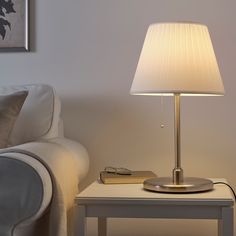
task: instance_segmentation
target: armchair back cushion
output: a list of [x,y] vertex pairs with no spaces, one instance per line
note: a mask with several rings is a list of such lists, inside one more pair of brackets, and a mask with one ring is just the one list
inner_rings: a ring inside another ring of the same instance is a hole
[[0,148],[5,148],[8,146],[8,142],[10,134],[13,128],[18,115],[27,96],[28,92],[26,91],[20,91],[15,93],[3,96],[0,96]]
[[58,128],[60,117],[60,102],[55,94],[54,90],[51,86],[42,84],[31,84],[29,85],[21,85],[0,87],[0,95],[6,95],[15,92],[25,90],[23,91],[28,91],[28,95],[23,106],[19,115],[16,121],[13,129],[10,136],[9,143],[11,145],[16,145],[36,140],[44,137],[51,138],[58,136]]

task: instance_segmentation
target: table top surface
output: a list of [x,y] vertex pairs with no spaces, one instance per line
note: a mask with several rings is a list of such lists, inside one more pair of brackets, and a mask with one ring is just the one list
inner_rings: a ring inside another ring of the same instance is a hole
[[[214,185],[214,189],[210,191],[198,193],[179,194],[161,193],[153,192],[144,190],[142,184],[103,184],[98,180],[90,185],[83,191],[76,196],[75,201],[77,204],[81,204],[110,203],[116,204],[127,203],[131,203],[160,204],[176,204],[176,203],[188,205],[188,204],[211,205],[215,205],[224,206],[222,205],[230,206],[234,204],[234,198],[232,193],[228,186],[224,185],[225,184]],[[223,182],[227,183],[226,179],[210,179],[214,182]]]

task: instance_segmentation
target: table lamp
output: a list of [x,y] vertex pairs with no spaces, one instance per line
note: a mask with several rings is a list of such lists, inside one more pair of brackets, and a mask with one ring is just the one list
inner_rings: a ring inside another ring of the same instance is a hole
[[186,193],[206,191],[213,189],[213,182],[207,179],[192,177],[184,177],[183,170],[181,166],[180,123],[180,96],[195,96],[224,95],[224,88],[216,59],[208,30],[205,25],[190,23],[157,23],[149,26],[137,67],[130,93],[134,95],[163,95],[174,96],[175,106],[174,146],[175,154],[175,166],[173,170],[172,177],[163,177],[144,180],[144,189],[160,192],[173,193]]

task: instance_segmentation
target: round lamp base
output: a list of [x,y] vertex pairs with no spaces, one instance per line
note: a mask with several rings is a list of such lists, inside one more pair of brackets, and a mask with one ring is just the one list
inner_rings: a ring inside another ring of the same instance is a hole
[[174,184],[171,177],[162,177],[160,178],[153,178],[145,180],[143,186],[144,184],[144,189],[152,191],[160,192],[165,193],[190,193],[208,191],[213,189],[213,183],[212,181],[207,179],[201,178],[190,177],[184,178],[184,182],[180,184]]

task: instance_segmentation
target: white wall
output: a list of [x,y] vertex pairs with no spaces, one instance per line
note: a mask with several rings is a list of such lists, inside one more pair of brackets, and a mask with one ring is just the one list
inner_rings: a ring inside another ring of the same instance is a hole
[[[94,180],[105,166],[122,166],[138,170],[146,169],[152,170],[161,176],[170,175],[173,164],[173,103],[171,98],[164,98],[164,110],[161,114],[161,101],[160,97],[130,96],[129,92],[139,55],[148,25],[153,22],[180,21],[192,21],[206,24],[209,28],[226,90],[226,95],[222,97],[198,97],[184,98],[182,104],[182,151],[183,165],[186,175],[206,177],[224,177],[236,188],[236,176],[235,172],[236,162],[236,126],[235,87],[236,43],[235,14],[236,4],[235,0],[164,0],[66,0],[31,0],[31,39],[32,53],[0,53],[1,69],[1,84],[48,83],[54,86],[58,91],[62,99],[66,133],[67,136],[83,143],[88,149],[91,160],[90,172],[87,178],[82,184],[81,189]],[[109,224],[109,231],[112,236],[125,235],[157,235],[174,236],[197,235],[206,236],[215,235],[216,224],[212,222],[145,220],[112,220]],[[89,236],[95,235],[94,222],[89,221]],[[163,120],[165,128],[161,130],[160,125]]]

